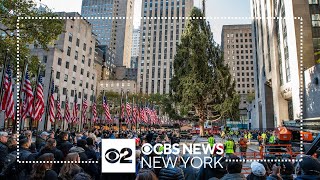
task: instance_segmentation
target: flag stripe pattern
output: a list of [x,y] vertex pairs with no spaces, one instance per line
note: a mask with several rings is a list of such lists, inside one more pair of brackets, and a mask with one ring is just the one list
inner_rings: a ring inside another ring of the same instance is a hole
[[83,99],[82,110],[82,122],[86,122],[86,113],[88,106],[86,98]]
[[2,110],[6,111],[5,112],[5,119],[14,119],[14,106],[13,93],[12,78],[11,69],[10,65],[8,65],[6,71],[4,81],[4,95],[2,101]]
[[55,112],[54,114],[55,110],[54,107],[55,109],[54,96],[54,82],[52,79],[52,85],[50,94],[49,105],[49,119],[52,124],[54,122],[55,114]]
[[26,70],[25,78],[24,82],[23,91],[25,94],[25,98],[23,104],[23,112],[22,119],[24,119],[28,116],[30,116],[31,118],[33,111],[33,101],[34,97],[32,88],[30,80],[30,78],[27,68]]
[[65,113],[64,118],[66,121],[67,122],[69,123],[70,121],[70,114],[69,107],[68,96],[66,99],[65,109]]
[[41,75],[39,75],[38,84],[37,83],[36,97],[36,101],[37,99],[34,111],[34,119],[40,121],[42,120],[42,116],[44,112],[45,107],[44,102],[43,86],[42,82],[43,80]]
[[77,122],[78,118],[78,111],[77,98],[77,94],[75,94],[74,105],[73,112],[72,116],[73,115],[72,121],[75,122]]
[[109,105],[108,105],[106,97],[104,95],[103,100],[103,107],[105,112],[106,120],[107,122],[111,122],[112,121],[110,111]]
[[61,113],[61,108],[60,99],[58,95],[56,106],[56,111],[57,111],[56,115],[56,119],[59,121],[61,121],[62,118]]

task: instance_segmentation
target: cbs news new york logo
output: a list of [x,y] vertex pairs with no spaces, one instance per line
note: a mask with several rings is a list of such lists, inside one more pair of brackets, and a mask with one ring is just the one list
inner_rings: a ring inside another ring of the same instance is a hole
[[136,167],[135,168],[136,160],[135,155],[136,151],[135,140],[133,139],[102,139],[102,173],[135,173]]

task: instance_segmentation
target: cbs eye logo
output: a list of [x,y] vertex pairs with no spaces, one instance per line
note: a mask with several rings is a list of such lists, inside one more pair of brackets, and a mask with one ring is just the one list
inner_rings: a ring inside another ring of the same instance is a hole
[[128,159],[129,158],[132,156],[132,150],[129,148],[122,148],[120,152],[116,149],[112,148],[110,149],[108,149],[105,153],[105,160],[110,163],[116,163],[120,160],[119,164],[120,163],[132,163],[132,160]]
[[101,167],[102,173],[135,173],[136,169],[136,159],[135,155],[136,149],[136,144],[134,139],[102,139],[102,153],[101,162],[102,160]]

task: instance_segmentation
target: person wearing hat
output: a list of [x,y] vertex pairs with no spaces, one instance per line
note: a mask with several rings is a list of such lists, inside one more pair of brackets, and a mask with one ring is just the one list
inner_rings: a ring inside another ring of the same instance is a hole
[[222,180],[246,180],[246,177],[241,173],[242,169],[242,161],[241,163],[240,158],[234,155],[230,155],[228,159],[227,160],[227,168],[226,168],[228,173],[224,175],[221,179]]
[[46,142],[47,139],[50,134],[48,132],[44,131],[36,138],[36,148],[39,152],[41,148],[45,146]]
[[6,132],[0,132],[0,173],[3,167],[4,167],[4,163],[6,159],[5,159],[9,152],[7,145],[8,137],[8,133]]
[[301,159],[297,161],[296,171],[297,177],[294,179],[297,180],[320,180],[320,164],[319,160],[311,156],[305,156]]
[[266,170],[263,164],[262,164],[258,162],[252,162],[251,165],[251,174],[250,174],[247,176],[247,180],[265,180],[266,178]]

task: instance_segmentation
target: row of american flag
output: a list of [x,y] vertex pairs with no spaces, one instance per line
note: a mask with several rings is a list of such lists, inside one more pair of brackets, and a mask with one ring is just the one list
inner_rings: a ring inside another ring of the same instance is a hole
[[[68,123],[80,123],[78,122],[86,123],[90,120],[95,123],[98,122],[112,123],[113,119],[110,112],[110,108],[106,96],[103,96],[102,103],[104,114],[104,118],[98,118],[97,105],[95,98],[93,100],[91,109],[92,119],[87,118],[88,103],[86,98],[82,98],[81,119],[78,118],[79,106],[77,102],[77,93],[75,93],[74,104],[72,114],[70,112],[68,96],[66,98],[64,112],[63,116],[61,112],[60,96],[58,94],[56,102],[54,95],[54,81],[51,77],[50,88],[49,86],[50,92],[48,95],[49,99],[47,102],[47,116],[51,123],[55,123],[55,120],[60,121],[64,120]],[[45,107],[43,79],[39,72],[38,75],[35,89],[33,91],[27,66],[25,69],[24,79],[22,82],[22,103],[20,103],[20,114],[21,120],[25,120],[28,117],[36,121],[42,121],[42,117],[46,110]],[[134,123],[157,124],[161,123],[157,114],[157,110],[146,105],[144,106],[132,103],[131,105],[126,99],[126,104],[121,103],[121,111],[120,118],[125,120],[126,124]],[[15,119],[15,109],[13,93],[12,72],[11,66],[7,65],[4,72],[3,91],[3,97],[1,103],[1,108],[5,113],[5,119]]]

